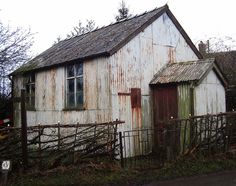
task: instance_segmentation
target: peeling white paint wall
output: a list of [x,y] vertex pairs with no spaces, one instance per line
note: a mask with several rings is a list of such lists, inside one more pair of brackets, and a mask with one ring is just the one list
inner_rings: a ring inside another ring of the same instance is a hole
[[[65,81],[66,83],[65,74],[65,67],[61,67],[53,68],[49,70],[41,71],[36,73],[35,94],[35,111],[27,111],[27,122],[29,126],[34,125],[39,123],[44,124],[56,124],[59,120],[62,124],[77,123],[87,123],[102,122],[111,121],[111,113],[110,98],[109,89],[108,58],[100,58],[89,61],[84,62],[84,68],[83,66],[84,74],[84,110],[80,110],[68,111],[64,110],[65,108]],[[15,81],[16,85],[15,88],[15,92],[19,92],[22,87],[23,89],[23,78],[19,78]],[[20,121],[19,116],[16,121],[16,125],[20,125]],[[15,116],[20,113],[19,107],[15,114]],[[20,97],[20,92],[16,95]]]
[[[112,118],[114,119],[118,118],[127,122],[119,128],[123,131],[135,129],[139,126],[148,128],[152,126],[152,111],[151,92],[149,84],[154,75],[165,65],[170,62],[180,62],[197,60],[198,58],[187,43],[184,38],[169,18],[167,14],[164,14],[134,38],[110,58],[110,63],[109,61],[110,68],[112,103]],[[131,99],[129,94],[132,88],[140,88],[142,96],[141,101],[141,108],[140,113],[131,108]],[[118,95],[118,93],[125,93],[128,95]]]
[[[27,111],[28,125],[34,125],[39,123],[48,124],[57,123],[58,120],[62,123],[77,123],[105,122],[117,119],[123,120],[127,123],[120,128],[122,130],[128,130],[143,127],[150,127],[152,124],[152,108],[149,83],[153,77],[163,66],[169,62],[188,61],[196,60],[197,57],[178,30],[169,18],[167,14],[163,14],[149,26],[140,33],[122,48],[112,56],[108,58],[104,57],[86,61],[84,61],[84,110],[65,111],[65,67],[62,66],[48,70],[42,71],[36,73],[36,96],[35,105],[36,111]],[[141,109],[132,109],[130,95],[131,88],[141,88]],[[118,93],[127,93],[127,95],[118,95]],[[19,81],[15,84],[21,84]]]
[[214,114],[227,111],[226,110],[225,91],[224,87],[223,86],[213,70],[211,70],[208,75],[204,78],[200,85],[195,88],[194,103],[194,111],[195,115],[203,115],[208,113],[210,114]]

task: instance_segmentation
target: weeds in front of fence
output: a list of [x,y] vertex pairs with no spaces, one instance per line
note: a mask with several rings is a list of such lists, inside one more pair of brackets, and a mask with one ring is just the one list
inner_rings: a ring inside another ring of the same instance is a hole
[[34,173],[30,173],[22,175],[12,175],[10,185],[22,185],[26,186],[37,185],[140,185],[152,182],[152,181],[172,179],[174,178],[191,176],[196,175],[214,172],[228,170],[236,170],[236,161],[235,157],[228,156],[224,155],[217,155],[219,156],[208,157],[208,158],[201,156],[197,158],[191,157],[186,158],[181,158],[171,163],[165,163],[164,167],[160,169],[133,169],[126,168],[122,169],[119,165],[119,162],[110,161],[104,160],[92,161],[82,165],[83,166],[73,166],[61,167],[61,166],[49,171],[45,171]]

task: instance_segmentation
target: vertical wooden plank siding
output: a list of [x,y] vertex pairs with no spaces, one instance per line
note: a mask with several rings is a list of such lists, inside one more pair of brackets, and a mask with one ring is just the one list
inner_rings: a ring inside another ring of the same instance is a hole
[[[178,117],[182,119],[187,119],[191,113],[192,102],[191,95],[191,88],[189,84],[179,84],[178,87]],[[190,141],[190,126],[188,125],[184,126],[184,125],[181,126],[180,139],[180,152],[182,152],[187,146]],[[183,147],[183,141],[185,141],[185,147]]]
[[190,85],[188,84],[179,84],[178,87],[178,117],[182,119],[185,119],[189,117],[189,114],[191,114],[191,110],[190,108],[191,104],[190,95]]

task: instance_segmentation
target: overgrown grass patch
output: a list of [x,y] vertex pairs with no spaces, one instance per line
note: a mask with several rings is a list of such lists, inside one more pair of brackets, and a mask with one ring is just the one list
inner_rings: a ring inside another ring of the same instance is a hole
[[225,170],[229,170],[236,169],[236,159],[233,157],[219,156],[217,157],[212,157],[206,158],[202,157],[194,158],[187,158],[189,157],[182,158],[172,163],[168,164],[166,164],[163,168],[159,170],[158,175],[156,178],[158,180],[172,179],[174,178],[191,176],[196,175],[209,173],[221,171]]
[[170,163],[166,163],[163,168],[159,169],[148,169],[142,170],[126,169],[122,169],[117,161],[103,161],[95,162],[91,161],[85,164],[69,166],[65,167],[59,167],[53,170],[34,173],[32,172],[24,175],[16,174],[11,175],[10,185],[25,185],[23,186],[32,185],[38,186],[41,185],[122,185],[130,185],[141,184],[150,182],[154,180],[161,180],[172,179],[180,177],[184,177],[220,171],[225,170],[229,170],[236,169],[236,161],[235,157],[223,155],[221,156],[217,156],[206,158],[202,157],[194,158],[185,157],[180,158],[174,162]]

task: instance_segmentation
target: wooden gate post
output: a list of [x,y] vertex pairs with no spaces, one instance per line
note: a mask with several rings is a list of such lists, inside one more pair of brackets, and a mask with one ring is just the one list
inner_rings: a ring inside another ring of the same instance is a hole
[[120,148],[120,155],[121,167],[124,168],[124,163],[123,154],[123,150],[122,137],[122,132],[119,132],[119,142],[120,146],[119,144]]
[[25,90],[23,89],[21,89],[21,135],[22,151],[22,156],[23,166],[24,170],[26,170],[28,166],[28,160],[27,143],[27,124],[26,111],[25,100],[26,102],[25,97]]

